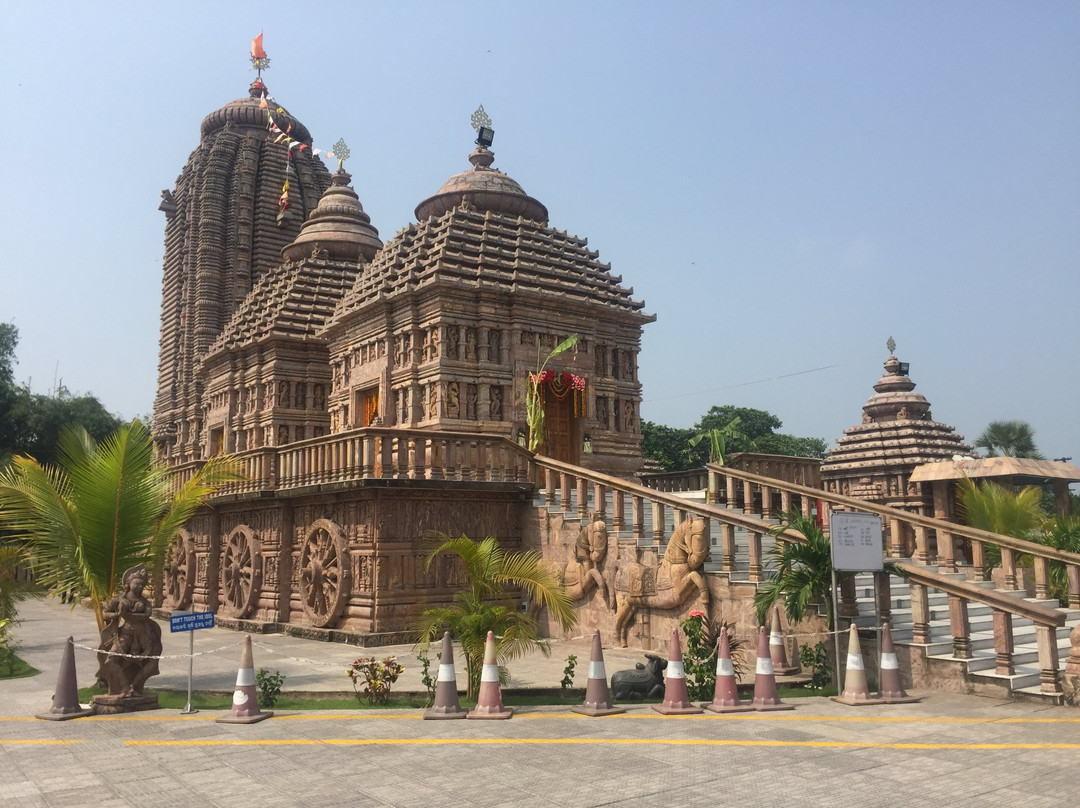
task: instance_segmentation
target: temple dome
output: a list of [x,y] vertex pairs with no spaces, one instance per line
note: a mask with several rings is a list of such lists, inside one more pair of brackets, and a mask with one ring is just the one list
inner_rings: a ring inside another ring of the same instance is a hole
[[[255,128],[265,130],[267,126],[267,109],[261,105],[263,96],[267,93],[266,86],[257,78],[249,87],[249,97],[233,100],[205,117],[201,125],[201,134],[203,138],[212,133],[229,125]],[[274,118],[279,127],[289,131],[289,136],[296,140],[311,145],[311,135],[304,125],[286,112],[274,112]]]
[[305,222],[295,240],[282,249],[282,255],[285,261],[299,260],[315,251],[333,260],[356,261],[362,258],[369,262],[382,245],[376,228],[371,225],[369,215],[364,211],[357,194],[349,185],[351,175],[340,169],[331,178],[331,184]]
[[495,212],[516,216],[546,224],[549,212],[542,203],[527,194],[515,180],[491,166],[494,160],[494,154],[484,146],[478,146],[469,156],[472,168],[449,178],[434,195],[421,202],[415,209],[417,221],[422,222],[432,217],[437,217],[460,205],[479,212]]
[[863,408],[864,412],[874,422],[881,422],[899,420],[921,420],[929,418],[930,404],[922,394],[914,392],[915,384],[908,376],[900,372],[901,364],[894,355],[890,355],[884,364],[886,373],[874,386],[875,394],[869,398]]

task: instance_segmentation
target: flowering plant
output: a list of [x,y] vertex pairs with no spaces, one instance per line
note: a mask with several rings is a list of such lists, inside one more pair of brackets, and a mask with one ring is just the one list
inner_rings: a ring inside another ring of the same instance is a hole
[[[346,671],[351,680],[356,697],[359,703],[362,695],[366,697],[369,704],[385,703],[388,699],[391,686],[405,669],[397,660],[395,656],[388,656],[379,661],[376,657],[356,659]],[[358,681],[362,678],[365,683],[363,690],[358,690]]]

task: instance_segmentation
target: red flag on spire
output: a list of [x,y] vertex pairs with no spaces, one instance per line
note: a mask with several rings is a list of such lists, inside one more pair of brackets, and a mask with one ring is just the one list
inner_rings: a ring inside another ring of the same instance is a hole
[[251,59],[263,59],[267,58],[267,55],[263,48],[263,34],[261,31],[260,34],[252,40],[251,49]]

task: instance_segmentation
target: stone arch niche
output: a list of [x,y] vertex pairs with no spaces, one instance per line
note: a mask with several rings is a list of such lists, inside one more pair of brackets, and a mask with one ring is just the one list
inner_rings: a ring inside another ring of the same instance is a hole
[[234,528],[222,542],[221,583],[220,599],[222,608],[227,616],[239,619],[250,617],[257,603],[261,588],[263,563],[260,544],[254,531],[245,524]]
[[299,556],[299,583],[301,603],[307,619],[316,627],[332,627],[338,622],[351,593],[352,584],[351,563],[346,536],[342,527],[329,519],[317,519],[308,529]]
[[167,609],[184,610],[191,608],[195,586],[196,572],[196,559],[194,538],[187,530],[181,529],[170,543],[163,569],[163,604]]

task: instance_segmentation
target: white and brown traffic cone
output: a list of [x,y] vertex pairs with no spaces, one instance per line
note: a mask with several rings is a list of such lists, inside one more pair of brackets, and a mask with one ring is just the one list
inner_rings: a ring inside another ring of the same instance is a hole
[[730,643],[727,633],[726,626],[722,626],[717,644],[717,654],[716,677],[713,702],[703,706],[712,712],[721,713],[752,711],[754,707],[752,703],[745,703],[741,702],[738,695],[736,678],[730,652]]
[[880,694],[885,704],[912,703],[919,702],[921,698],[910,696],[902,688],[901,675],[888,621],[885,621],[883,627],[880,672]]
[[467,711],[460,706],[456,682],[456,674],[454,666],[452,641],[449,631],[444,633],[437,678],[434,702],[423,714],[423,719],[451,719],[466,718]]
[[769,638],[770,656],[772,660],[775,675],[792,675],[800,672],[800,667],[796,664],[789,662],[781,629],[780,608],[776,607],[773,612]]
[[242,653],[233,696],[233,706],[229,715],[214,719],[218,723],[233,723],[246,724],[255,723],[272,717],[273,712],[263,712],[259,710],[255,671],[253,663],[252,644],[250,635],[246,635],[242,645]]
[[36,715],[39,719],[59,721],[94,715],[93,709],[83,707],[78,700],[77,678],[75,664],[73,639],[70,635],[65,643],[51,710],[47,713]]
[[845,671],[844,691],[838,696],[831,697],[833,701],[851,706],[860,706],[883,703],[883,699],[871,696],[869,691],[856,624],[852,623],[850,627],[847,660]]
[[571,708],[572,712],[594,717],[612,715],[626,712],[624,708],[614,707],[611,702],[602,649],[600,631],[596,630],[593,637],[585,698],[583,705]]
[[512,709],[504,707],[501,696],[499,666],[497,660],[494,633],[489,631],[486,639],[484,660],[481,675],[477,706],[465,716],[470,719],[508,719],[512,717],[513,713]]
[[663,702],[659,705],[653,705],[654,710],[664,715],[697,714],[702,713],[702,709],[690,702],[687,688],[678,629],[674,627],[671,632],[669,659],[666,667],[665,694]]
[[756,711],[773,711],[794,709],[793,705],[783,703],[779,698],[778,693],[772,659],[770,655],[769,641],[764,624],[759,627],[758,636],[754,694],[752,705]]

